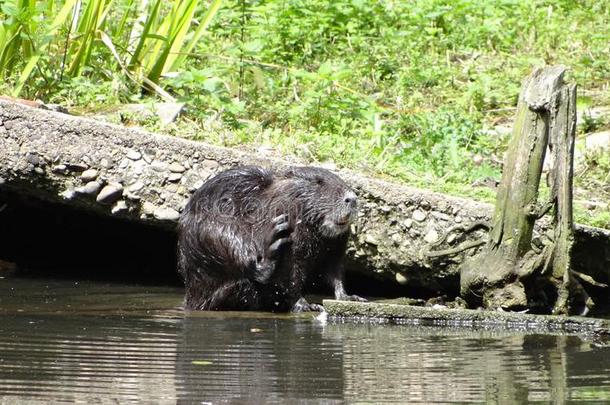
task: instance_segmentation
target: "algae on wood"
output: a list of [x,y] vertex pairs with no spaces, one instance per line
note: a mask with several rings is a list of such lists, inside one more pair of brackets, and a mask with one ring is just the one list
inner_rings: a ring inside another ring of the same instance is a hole
[[[571,254],[574,241],[574,226],[572,214],[572,191],[573,157],[576,121],[576,85],[564,85],[563,78],[566,68],[559,66],[534,71],[525,81],[519,99],[516,120],[504,167],[503,176],[498,192],[490,236],[485,248],[477,255],[464,262],[460,270],[462,295],[473,305],[482,305],[488,308],[551,310],[556,314],[578,313],[585,315],[594,304],[576,277],[580,277],[591,284],[600,285],[590,278],[573,272],[571,268]],[[548,239],[541,252],[531,245],[535,222],[543,216],[550,208],[554,209],[553,222]],[[538,205],[538,191],[547,145],[550,149],[553,163],[550,174],[551,180],[551,198],[546,204]]]
[[408,323],[420,325],[428,325],[473,328],[485,327],[509,330],[516,330],[537,333],[568,333],[591,334],[606,338],[610,335],[610,321],[605,319],[581,317],[539,315],[494,311],[485,311],[466,309],[451,309],[444,307],[428,307],[386,303],[382,302],[364,302],[329,300],[323,300],[323,305],[328,315],[331,320],[365,321],[387,321],[397,323]]

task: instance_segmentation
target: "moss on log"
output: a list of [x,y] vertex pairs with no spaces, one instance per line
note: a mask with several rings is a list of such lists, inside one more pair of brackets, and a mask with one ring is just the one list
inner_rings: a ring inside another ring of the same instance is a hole
[[598,335],[599,336],[610,337],[610,321],[603,319],[576,317],[539,315],[505,312],[462,309],[451,309],[435,307],[426,307],[378,302],[363,302],[324,300],[323,304],[331,320],[363,321],[367,322],[376,321],[387,321],[395,323],[406,323],[427,326],[446,326],[470,328],[491,328],[518,331],[526,331],[532,333],[555,333],[560,332]]

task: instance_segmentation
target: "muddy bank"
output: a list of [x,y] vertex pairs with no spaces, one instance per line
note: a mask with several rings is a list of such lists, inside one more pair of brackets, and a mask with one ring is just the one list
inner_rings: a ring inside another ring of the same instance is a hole
[[[226,168],[245,164],[279,168],[288,163],[249,153],[121,127],[54,112],[36,109],[0,101],[0,208],[3,195],[9,194],[51,203],[105,217],[117,218],[137,226],[144,225],[172,232],[176,220],[191,193],[199,187],[205,179]],[[437,256],[430,251],[447,250],[484,236],[483,228],[461,238],[458,228],[489,219],[491,205],[412,188],[342,170],[338,173],[353,186],[359,195],[360,209],[356,235],[349,247],[349,270],[387,281],[400,288],[454,294],[458,288],[457,266],[466,256],[475,253],[476,248],[448,256]],[[610,282],[610,231],[578,226],[574,268],[578,271],[593,275],[599,282]],[[441,243],[435,245],[450,228],[456,229]]]

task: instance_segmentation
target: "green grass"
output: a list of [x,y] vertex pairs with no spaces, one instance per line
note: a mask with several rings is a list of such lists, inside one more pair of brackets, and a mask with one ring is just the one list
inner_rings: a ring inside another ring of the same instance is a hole
[[[66,1],[40,1],[35,12],[27,0],[10,0],[28,9],[18,19],[3,6],[5,38],[12,38],[20,29],[19,43],[0,38],[0,48],[13,57],[0,73],[5,91],[12,91],[22,83],[22,95],[64,104],[85,112],[127,102],[144,102],[155,95],[140,91],[145,78],[159,85],[173,97],[188,104],[188,112],[181,122],[161,130],[194,138],[226,146],[273,147],[279,155],[294,154],[310,161],[327,162],[399,180],[416,186],[493,201],[494,190],[470,185],[500,178],[501,162],[507,139],[488,130],[512,116],[521,82],[536,65],[565,64],[571,68],[568,78],[579,85],[579,108],[610,103],[610,51],[607,32],[610,25],[610,2],[588,0],[416,0],[410,1],[320,0],[169,2],[152,1],[144,10],[139,0],[85,0],[82,7],[100,4],[105,8],[87,29],[71,30],[70,18],[61,26],[55,39],[48,40],[49,27],[34,16],[55,14]],[[576,177],[576,186],[595,193],[607,186],[603,164],[593,162],[585,174]],[[16,60],[16,48],[33,52],[46,43],[46,51],[26,81],[19,81],[28,59]],[[606,207],[584,211],[577,207],[577,219],[609,227]],[[608,128],[609,121],[586,120],[580,131]],[[100,35],[106,33],[124,68]],[[78,68],[67,70],[62,61],[65,53],[68,67],[78,62]],[[215,131],[198,131],[205,127]]]

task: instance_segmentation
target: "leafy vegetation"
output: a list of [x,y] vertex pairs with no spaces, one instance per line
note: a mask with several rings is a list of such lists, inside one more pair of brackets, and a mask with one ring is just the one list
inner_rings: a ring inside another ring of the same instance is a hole
[[[160,0],[137,2],[133,0],[68,0],[64,1],[6,0],[1,6],[0,41],[0,72],[5,80],[13,84],[12,94],[18,96],[36,67],[37,73],[25,93],[48,97],[70,84],[70,79],[84,77],[94,83],[99,80],[108,81],[117,70],[122,70],[126,78],[157,92],[162,96],[172,98],[157,85],[160,75],[174,69],[180,69],[188,54],[200,39],[221,4],[221,0],[213,0],[207,8],[202,8],[198,0],[164,2]],[[195,11],[202,13],[198,26],[190,32],[195,19]],[[134,90],[126,85],[125,94]],[[116,51],[118,46],[123,56]],[[51,17],[52,23],[45,23]]]
[[[506,135],[493,129],[513,115],[521,80],[536,66],[561,63],[572,67],[570,79],[576,81],[585,107],[610,103],[610,51],[606,28],[610,25],[610,3],[591,0],[416,0],[412,1],[316,0],[139,1],[135,0],[5,0],[0,10],[0,74],[3,90],[70,106],[74,111],[96,111],[113,105],[163,97],[179,99],[189,106],[187,115],[175,125],[155,129],[195,138],[231,146],[246,144],[314,161],[327,162],[401,179],[414,185],[487,199],[491,199],[495,190],[471,186],[499,179]],[[593,168],[575,179],[584,190],[596,183],[608,189],[608,178]],[[607,211],[607,207],[579,213],[580,218],[593,223]],[[609,123],[585,119],[582,130],[605,129]]]

